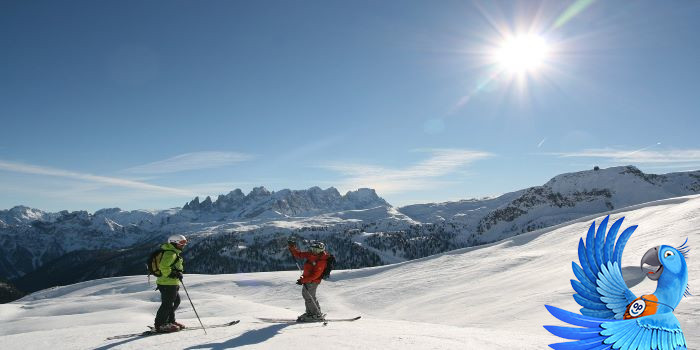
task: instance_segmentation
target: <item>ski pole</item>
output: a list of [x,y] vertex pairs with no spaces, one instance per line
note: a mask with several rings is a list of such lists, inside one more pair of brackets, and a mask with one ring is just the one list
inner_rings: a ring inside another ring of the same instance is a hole
[[201,320],[190,297],[186,287],[183,281],[181,280],[180,280],[190,303],[194,311],[196,316],[198,319],[201,326],[205,333],[206,336],[207,334],[206,329]]

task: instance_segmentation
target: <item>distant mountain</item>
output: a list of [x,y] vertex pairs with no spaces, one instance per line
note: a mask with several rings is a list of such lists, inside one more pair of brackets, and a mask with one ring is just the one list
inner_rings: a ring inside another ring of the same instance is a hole
[[311,216],[325,213],[349,210],[366,209],[379,206],[390,206],[387,202],[380,198],[373,189],[362,188],[342,195],[333,187],[323,190],[318,187],[313,187],[307,190],[282,190],[278,192],[271,192],[263,187],[256,187],[247,196],[239,189],[232,191],[226,195],[221,195],[213,202],[209,196],[201,203],[198,197],[183,206],[183,210],[190,210],[198,212],[211,212],[228,213],[230,218],[251,219],[262,216],[266,217]]
[[335,189],[284,190],[273,193],[259,186],[246,195],[238,189],[214,200],[194,198],[179,209],[126,211],[116,208],[99,210],[93,214],[84,211],[47,213],[25,207],[17,207],[0,212],[0,278],[7,278],[25,292],[60,284],[68,284],[101,277],[144,273],[144,257],[171,233],[186,234],[191,242],[185,252],[187,272],[220,273],[266,271],[296,268],[286,249],[287,237],[294,236],[300,241],[318,239],[325,241],[338,259],[338,268],[353,268],[399,262],[459,248],[483,244],[586,216],[655,200],[700,193],[700,171],[660,175],[646,174],[631,166],[626,166],[557,175],[543,185],[505,194],[496,198],[393,207],[368,188],[341,194]]
[[0,229],[12,225],[16,225],[27,224],[36,221],[51,221],[57,214],[46,213],[40,210],[31,208],[24,206],[16,206],[8,210],[0,210]]
[[154,225],[149,221],[141,221],[137,224],[120,224],[109,218],[96,213],[90,214],[84,211],[61,212],[56,215],[47,214],[42,217],[50,217],[50,220],[39,220],[18,224],[10,225],[0,228],[0,278],[15,278],[35,270],[46,263],[73,251],[82,250],[111,249],[127,247],[151,238],[161,233],[153,229]]
[[[173,233],[195,234],[205,232],[209,233],[253,230],[272,221],[289,222],[283,226],[294,227],[307,225],[311,226],[333,222],[356,221],[353,217],[371,214],[367,219],[377,222],[397,216],[410,220],[400,213],[386,211],[392,207],[371,189],[361,189],[341,195],[335,188],[322,189],[315,187],[305,190],[271,192],[262,187],[257,187],[245,196],[240,189],[218,197],[213,203],[210,197],[201,202],[196,198],[189,202],[181,209],[124,211],[118,208],[103,209],[91,214],[85,211],[48,213],[22,206],[0,211],[0,277],[15,279],[36,270],[45,264],[72,252],[122,249],[154,240],[160,240]],[[310,219],[319,215],[319,222]]]
[[700,171],[675,173],[664,175],[645,174],[633,166],[624,166],[562,174],[555,177],[542,186],[533,187],[510,193],[491,199],[412,205],[400,208],[400,212],[419,222],[448,222],[468,225],[469,231],[479,234],[480,240],[489,241],[497,240],[517,234],[562,223],[579,217],[661,199],[695,194],[700,192]]

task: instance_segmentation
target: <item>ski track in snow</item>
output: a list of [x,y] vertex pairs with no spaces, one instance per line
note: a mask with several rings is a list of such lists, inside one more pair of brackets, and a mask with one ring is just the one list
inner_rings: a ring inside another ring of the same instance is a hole
[[[323,310],[332,318],[363,316],[359,321],[322,324],[274,324],[262,322],[257,317],[292,318],[304,311],[300,287],[294,284],[299,272],[291,271],[224,275],[186,275],[185,282],[199,314],[206,325],[241,319],[241,323],[235,326],[211,329],[206,336],[201,330],[157,336],[106,341],[109,336],[143,331],[152,322],[159,303],[159,295],[143,276],[108,278],[40,291],[13,303],[0,305],[0,348],[5,349],[140,349],[157,348],[180,349],[287,349],[308,347],[311,341],[328,349],[544,349],[547,344],[564,341],[545,332],[543,325],[564,325],[547,313],[544,303],[577,312],[580,307],[573,300],[571,261],[577,259],[577,245],[594,219],[599,224],[602,214],[518,236],[481,247],[463,249],[403,263],[356,270],[334,271],[331,281],[325,281],[319,288],[318,296]],[[639,261],[647,249],[662,244],[678,246],[688,237],[691,248],[700,241],[700,196],[690,196],[654,202],[612,212],[610,224],[619,217],[626,216],[623,226],[640,225],[626,246],[622,261],[628,285],[638,295],[655,291],[655,283],[640,276]],[[700,300],[696,297],[684,298],[675,313],[681,322],[690,350],[700,347]],[[183,290],[180,290],[182,302],[177,313],[178,321],[197,327],[198,322]],[[689,266],[691,293],[700,281],[700,267],[695,249],[690,251]]]

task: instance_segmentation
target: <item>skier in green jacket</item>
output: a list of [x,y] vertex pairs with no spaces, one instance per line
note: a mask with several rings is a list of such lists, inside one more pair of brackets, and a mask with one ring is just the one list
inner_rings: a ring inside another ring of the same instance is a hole
[[161,245],[163,252],[159,264],[159,268],[161,275],[157,280],[158,289],[161,294],[161,305],[157,312],[154,325],[157,332],[176,332],[186,327],[175,320],[175,311],[178,307],[180,303],[180,297],[178,292],[180,283],[183,277],[183,260],[180,255],[182,251],[187,243],[187,239],[182,235],[173,235],[168,238],[168,242]]

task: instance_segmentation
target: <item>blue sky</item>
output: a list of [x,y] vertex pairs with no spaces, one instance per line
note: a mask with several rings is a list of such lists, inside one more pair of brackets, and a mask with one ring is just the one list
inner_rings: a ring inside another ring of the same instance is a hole
[[[0,12],[0,210],[20,204],[52,211],[120,207],[126,209],[175,207],[194,197],[262,186],[272,190],[333,186],[343,191],[370,186],[391,203],[399,205],[490,196],[544,183],[555,174],[631,163],[646,172],[659,173],[700,169],[699,119],[700,3],[693,1],[662,2],[544,1],[264,1],[2,1]],[[508,38],[526,33],[545,39],[550,50],[538,69],[519,74],[507,71],[492,57]]]

